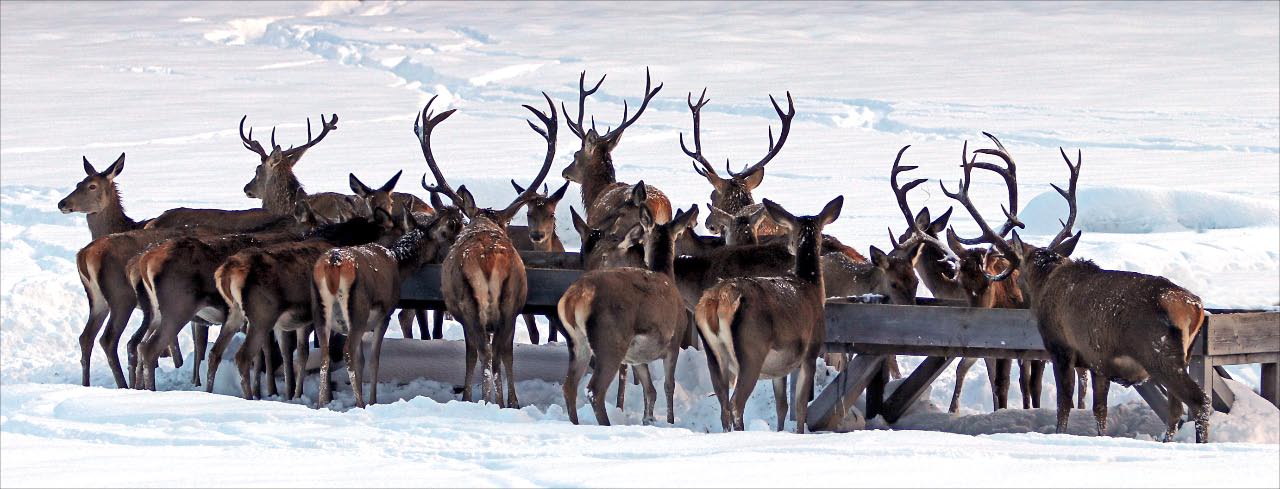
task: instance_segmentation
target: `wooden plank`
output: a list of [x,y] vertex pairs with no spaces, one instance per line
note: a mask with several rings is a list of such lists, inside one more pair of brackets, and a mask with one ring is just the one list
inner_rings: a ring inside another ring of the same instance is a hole
[[1044,350],[1033,316],[1027,310],[970,308],[942,306],[924,307],[875,304],[858,304],[834,302],[826,305],[827,342],[934,347],[988,348],[1012,350]]
[[[528,268],[526,272],[529,285],[524,312],[539,314],[554,314],[556,305],[566,289],[584,273],[579,270]],[[443,305],[443,294],[441,286],[441,265],[425,265],[407,279],[402,286],[402,301],[407,304]]]
[[525,250],[521,250],[520,253],[522,260],[527,268],[559,269],[566,270],[582,270],[582,265],[579,252],[549,252]]
[[[909,345],[885,345],[860,343],[851,345],[828,343],[828,351],[842,351],[852,353],[868,353],[922,356],[998,358],[1049,360],[1048,353],[1042,350],[1014,350],[983,348],[945,347]],[[844,345],[843,349],[835,345]]]
[[1206,328],[1206,340],[1203,353],[1210,355],[1222,355],[1275,352],[1280,351],[1280,312],[1251,312],[1247,313],[1217,314],[1208,316],[1208,322]]
[[1212,356],[1215,365],[1263,364],[1268,363],[1280,363],[1280,352],[1267,352],[1263,353],[1254,353],[1223,355],[1216,355]]
[[1200,356],[1192,359],[1189,370],[1190,374],[1203,391],[1212,397],[1213,408],[1218,412],[1229,413],[1234,402],[1234,396],[1221,377],[1213,367],[1213,358]]
[[846,367],[817,397],[809,406],[807,425],[808,431],[830,431],[853,407],[856,400],[866,388],[883,364],[885,355],[858,355],[853,357]]
[[[421,378],[459,386],[465,382],[465,343],[461,341],[384,338],[380,366],[379,381],[407,383]],[[513,350],[515,368],[513,372],[517,381],[536,380],[558,383],[564,382],[568,365],[568,351],[563,343],[536,345],[516,343]],[[364,343],[364,358],[368,361],[372,359],[372,336],[366,336]],[[313,353],[309,358],[308,370],[319,369],[322,355]],[[478,383],[482,377],[476,374],[473,380]],[[482,373],[482,366],[477,364],[477,374]]]
[[952,357],[928,357],[909,375],[902,382],[884,403],[882,416],[889,423],[895,423],[917,399],[929,389],[932,383],[951,363],[955,359]]
[[1269,401],[1280,409],[1280,363],[1266,363],[1262,365],[1260,395]]
[[1146,382],[1133,386],[1164,424],[1168,423],[1169,412],[1168,401],[1165,395],[1154,382]]

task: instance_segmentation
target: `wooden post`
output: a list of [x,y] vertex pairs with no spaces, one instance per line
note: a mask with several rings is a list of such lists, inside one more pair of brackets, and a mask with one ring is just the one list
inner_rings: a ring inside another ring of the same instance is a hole
[[1135,390],[1139,393],[1163,423],[1167,424],[1169,415],[1168,400],[1165,395],[1154,382],[1146,382],[1134,386]]
[[872,355],[860,354],[854,356],[843,371],[825,388],[809,406],[807,425],[808,431],[829,431],[852,409],[857,398],[878,373],[884,363],[885,355]]
[[1280,408],[1280,371],[1280,363],[1264,363],[1261,367],[1261,384],[1260,392],[1261,396]]
[[1214,368],[1213,358],[1208,356],[1197,356],[1192,358],[1189,370],[1192,377],[1207,395],[1211,396],[1214,410],[1228,414],[1234,401],[1234,396]]
[[954,357],[928,357],[901,383],[889,398],[885,400],[881,414],[888,423],[895,423],[918,398],[929,389],[932,383],[951,363]]

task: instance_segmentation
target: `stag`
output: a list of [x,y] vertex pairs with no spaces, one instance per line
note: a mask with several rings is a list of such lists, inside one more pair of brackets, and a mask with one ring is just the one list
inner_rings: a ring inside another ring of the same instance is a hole
[[[604,227],[604,215],[616,216],[607,231],[615,234],[624,233],[638,222],[638,203],[628,197],[636,193],[632,186],[617,181],[611,153],[620,141],[623,132],[641,116],[650,102],[662,88],[662,84],[652,89],[649,73],[646,68],[646,85],[642,102],[634,116],[628,117],[628,107],[625,101],[622,120],[617,127],[607,130],[603,136],[596,131],[593,117],[590,129],[584,130],[585,102],[588,97],[597,91],[607,76],[603,76],[590,90],[585,87],[585,70],[580,76],[577,120],[569,120],[567,107],[561,102],[568,129],[581,140],[581,148],[573,155],[573,162],[562,171],[562,177],[582,186],[582,199],[588,223],[595,227]],[[669,222],[671,215],[671,205],[669,199],[657,188],[649,186],[643,190],[652,197],[645,200],[645,204],[659,223]]]
[[[347,335],[344,353],[357,407],[365,407],[363,383],[365,363],[362,358],[364,333],[373,332],[369,403],[377,403],[378,370],[382,340],[393,310],[399,301],[402,280],[424,264],[440,261],[462,227],[462,213],[455,207],[439,207],[428,223],[419,225],[411,212],[403,212],[402,228],[410,230],[389,247],[374,243],[332,249],[317,259],[313,267],[313,304],[317,309],[311,316],[319,320],[317,334],[322,344],[320,351],[325,353],[330,333]],[[329,355],[323,355],[317,404],[321,408],[329,403],[331,396],[328,379],[331,359]]]
[[[483,362],[483,395],[485,400],[509,407],[519,406],[513,371],[514,320],[527,299],[527,279],[524,263],[507,233],[507,226],[516,213],[532,197],[547,175],[554,158],[558,119],[553,102],[543,93],[550,108],[550,115],[527,105],[523,106],[543,122],[543,127],[527,122],[546,142],[546,155],[537,176],[516,199],[503,209],[478,208],[471,193],[464,186],[455,191],[447,182],[432,153],[430,139],[433,129],[457,110],[453,109],[434,115],[430,109],[435,96],[428,103],[413,127],[425,159],[436,181],[436,186],[427,186],[425,174],[422,184],[430,190],[438,190],[451,199],[469,220],[450,249],[442,265],[442,283],[447,310],[463,324],[466,347],[466,369],[463,399],[472,400],[472,383],[477,357]],[[504,399],[500,388],[502,381],[494,376],[504,377],[508,392]]]
[[[594,354],[594,368],[588,395],[599,425],[609,425],[604,395],[615,374],[623,364],[632,365],[638,380],[644,388],[644,425],[653,424],[656,395],[648,364],[662,358],[665,375],[664,388],[667,399],[667,423],[674,423],[675,368],[689,317],[674,280],[675,243],[680,233],[696,224],[698,209],[696,205],[687,212],[679,212],[667,224],[657,224],[647,207],[640,210],[640,221],[620,248],[630,248],[637,239],[643,243],[645,269],[626,267],[590,271],[577,280],[562,296],[557,308],[569,345],[570,361],[564,385],[565,402],[571,421],[577,425],[576,399],[578,386]],[[620,390],[625,388],[624,381],[618,385]]]
[[[789,246],[795,249],[793,274],[780,277],[737,278],[724,281],[706,291],[698,303],[694,313],[698,329],[707,348],[713,386],[722,408],[723,429],[743,430],[743,409],[759,377],[773,379],[779,432],[783,430],[787,415],[786,376],[799,367],[798,384],[795,389],[796,433],[803,433],[807,417],[807,401],[812,393],[816,360],[825,339],[824,305],[826,298],[820,261],[822,229],[838,218],[843,202],[842,195],[828,203],[817,216],[796,217],[768,199],[763,201],[769,216],[788,229]],[[733,384],[732,399],[728,389]]]
[[[550,192],[548,187],[544,182],[542,193],[536,193],[527,201],[527,224],[522,233],[518,233],[516,227],[508,227],[509,235],[519,250],[528,250],[550,252],[564,252],[565,248],[556,232],[555,212],[558,204],[564,196],[570,182],[566,182],[554,192]],[[522,314],[532,344],[538,344],[540,337],[533,314]],[[548,341],[557,341],[559,320],[554,315],[548,317],[550,323]],[[518,195],[524,193],[526,189],[513,180],[510,180]]]

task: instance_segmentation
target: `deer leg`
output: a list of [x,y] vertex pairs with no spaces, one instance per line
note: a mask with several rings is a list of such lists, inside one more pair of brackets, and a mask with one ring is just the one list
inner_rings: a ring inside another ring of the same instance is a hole
[[[362,349],[364,332],[357,328],[353,323],[352,328],[348,336],[344,356],[347,363],[348,374],[356,406],[362,408],[366,407],[363,392],[362,373],[363,375],[363,353]],[[353,318],[359,317],[352,314]]]
[[804,400],[813,398],[814,382],[816,365],[814,361],[816,357],[816,349],[807,356],[809,360],[802,362],[800,369],[800,373],[795,390],[797,398],[794,403],[794,408],[796,412],[796,434],[802,434],[806,431],[808,402]]
[[170,356],[171,356],[175,369],[180,369],[184,363],[183,355],[181,351],[179,340],[176,336],[170,343],[167,349]]
[[[143,389],[145,382],[140,378],[146,373],[139,361],[138,354],[138,349],[147,334],[148,329],[144,327],[140,327],[134,333],[127,342],[126,347],[130,369],[128,383],[134,389]],[[149,324],[144,317],[144,324]]]
[[427,339],[431,339],[429,330],[430,326],[426,309],[415,309],[415,317],[416,317],[420,332],[420,337],[425,340]]
[[[413,322],[416,314],[416,310],[410,309],[401,309],[398,314],[397,317],[401,329],[402,335],[405,339],[413,339]],[[424,339],[430,339],[424,333]],[[423,327],[424,332],[427,330],[425,324]]]
[[1067,433],[1068,422],[1072,404],[1073,390],[1075,386],[1075,379],[1073,374],[1074,364],[1074,355],[1052,352],[1054,374],[1057,390],[1057,416],[1056,433]]
[[1022,405],[1022,409],[1030,409],[1031,405],[1030,380],[1030,366],[1031,360],[1018,360],[1019,369],[1018,380],[1019,391],[1021,395]]
[[1012,364],[1011,359],[996,359],[994,363],[996,367],[995,382],[994,388],[996,389],[999,409],[1008,409],[1008,398],[1010,387]]
[[[773,391],[774,395],[777,419],[777,431],[781,432],[785,430],[785,424],[789,410],[787,398],[787,376],[780,376],[772,380]],[[797,398],[797,403],[801,401]]]
[[673,344],[672,347],[663,358],[664,374],[664,392],[666,397],[667,417],[668,424],[674,424],[674,403],[675,373],[680,350],[678,344]]
[[656,420],[654,413],[654,409],[656,402],[656,390],[652,381],[650,369],[648,364],[639,364],[632,367],[636,378],[640,383],[643,389],[644,404],[642,422],[643,425],[648,426],[653,425]]
[[[1168,390],[1170,408],[1169,425],[1165,435],[1165,441],[1171,441],[1181,420],[1183,402],[1187,405],[1196,427],[1196,443],[1207,443],[1209,439],[1209,418],[1212,411],[1211,396],[1200,387],[1184,369],[1174,367],[1171,372],[1162,372],[1157,379]],[[1094,390],[1099,389],[1095,382]]]
[[481,335],[480,350],[483,374],[482,379],[482,393],[485,402],[502,405],[498,398],[496,374],[498,374],[495,363],[497,360],[493,350],[493,333],[485,333]]
[[731,411],[735,430],[740,431],[745,430],[743,417],[746,404],[759,378],[765,354],[753,354],[754,352],[742,352],[740,349],[739,372],[732,395]]
[[[902,374],[898,362],[897,355],[890,355],[886,357],[885,366],[888,370],[890,380],[897,380],[902,378]],[[846,353],[846,361],[848,360],[848,356]]]
[[617,400],[616,405],[618,409],[624,409],[626,388],[627,388],[627,365],[623,364],[618,370],[617,377],[618,375],[619,386],[617,394]]
[[82,386],[90,386],[90,362],[94,341],[97,337],[109,313],[109,306],[104,298],[97,296],[86,287],[86,293],[89,298],[90,311],[84,328],[79,338],[82,372]]
[[[1041,407],[1041,403],[1043,384],[1043,379],[1046,361],[1041,360],[1031,360],[1031,373],[1030,377],[1031,399],[1032,407],[1038,409]],[[1080,389],[1083,393],[1085,387],[1081,385]]]
[[[281,347],[283,356],[281,365],[283,369],[285,384],[284,398],[292,401],[294,392],[296,388],[294,373],[294,355],[296,348],[295,335],[294,331],[280,330],[275,331],[275,340]],[[274,378],[272,382],[274,385]]]
[[[277,368],[276,359],[270,352],[264,349],[263,353],[263,361],[265,368],[263,375],[263,381],[266,385],[266,391],[268,396],[278,396],[279,394],[276,382],[275,373]],[[268,347],[274,343],[276,350],[282,350],[283,345],[277,342],[273,331],[268,334],[265,341],[269,342]]]
[[118,388],[127,388],[126,380],[119,360],[118,351],[119,340],[127,327],[129,319],[137,303],[136,298],[132,300],[122,300],[110,301],[111,305],[107,330],[98,341],[105,354]]
[[729,407],[730,398],[728,392],[727,380],[725,379],[717,358],[712,349],[709,348],[705,350],[709,373],[714,393],[721,407],[721,413],[722,429],[725,433],[731,431],[732,425],[732,420],[731,411]]
[[144,384],[143,388],[155,390],[155,373],[160,355],[176,341],[181,330],[198,309],[196,302],[188,297],[174,297],[167,300],[161,301],[158,321],[153,320],[151,324],[142,326],[147,330],[147,334],[142,343],[137,346],[137,356],[141,373],[138,382]]
[[330,331],[326,322],[317,322],[315,326],[316,339],[318,343],[317,351],[321,356],[321,365],[318,383],[317,408],[321,408],[326,406],[331,402],[332,394],[332,388],[330,374],[331,370],[332,356],[329,351],[330,345]]
[[559,330],[563,327],[558,317],[553,315],[548,317],[549,326],[548,342],[555,342],[559,341]]
[[254,381],[258,374],[258,366],[265,351],[265,344],[268,340],[276,315],[269,312],[252,314],[248,319],[248,327],[244,329],[247,337],[235,357],[235,362],[240,375],[241,390],[244,398],[250,400],[254,399],[257,389],[253,388],[255,384],[261,384]]
[[576,340],[570,336],[566,336],[569,345],[569,364],[563,388],[565,399],[565,407],[571,422],[575,425],[579,423],[577,412],[577,394],[581,380],[588,367],[591,356],[591,351],[585,337]]
[[1078,381],[1077,409],[1085,410],[1085,398],[1087,386],[1087,379],[1088,369],[1078,367],[1076,370]]
[[301,398],[304,394],[304,383],[306,375],[306,367],[308,363],[310,346],[308,340],[313,327],[309,326],[295,331],[295,345],[297,345],[297,355],[294,369],[296,378],[294,382],[294,391],[290,393],[290,398],[293,399]]
[[370,387],[369,404],[377,404],[377,396],[381,350],[384,337],[389,326],[390,314],[383,314],[381,324],[375,327],[373,342],[371,363],[370,380]]
[[1099,372],[1091,371],[1094,386],[1093,395],[1093,413],[1095,417],[1097,433],[1098,436],[1105,436],[1107,423],[1108,409],[1108,392],[1110,385],[1110,381]]
[[957,364],[955,376],[955,384],[951,403],[947,412],[954,414],[958,412],[963,385],[968,372],[977,359],[973,358],[962,358]]
[[466,334],[464,339],[465,349],[465,356],[466,370],[464,374],[463,401],[470,402],[473,400],[473,382],[476,364],[479,359],[479,345],[483,340],[483,336],[478,334],[474,335],[470,334]]
[[531,344],[535,345],[539,344],[540,335],[536,325],[536,322],[533,314],[521,314],[527,329]]
[[[607,389],[622,365],[620,355],[601,349],[596,349],[593,376],[589,383],[589,398],[599,425],[604,426],[610,425],[606,409],[606,401]],[[625,388],[625,383],[619,383],[619,389]]]
[[[443,339],[443,335],[442,331],[444,322],[444,310],[435,310],[433,313],[433,322],[431,339]],[[425,336],[425,322],[424,324],[424,338]]]
[[192,384],[197,387],[201,385],[199,368],[205,358],[208,346],[208,339],[210,323],[201,319],[195,319],[192,325],[192,332],[194,347],[194,363],[192,371]]
[[221,363],[224,354],[231,340],[240,329],[244,323],[244,316],[235,311],[231,311],[223,325],[220,329],[219,334],[210,352],[208,362],[206,378],[206,392],[212,393],[215,383],[216,373]]

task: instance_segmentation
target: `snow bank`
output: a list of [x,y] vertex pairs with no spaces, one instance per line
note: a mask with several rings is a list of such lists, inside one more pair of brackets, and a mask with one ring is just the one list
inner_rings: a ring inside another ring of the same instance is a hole
[[[1163,188],[1148,186],[1111,185],[1084,185],[1077,190],[1078,213],[1075,225],[1078,230],[1100,233],[1149,233],[1280,226],[1280,205],[1275,201],[1211,191]],[[1027,233],[1053,234],[1060,229],[1057,219],[1066,219],[1068,212],[1066,201],[1055,191],[1051,190],[1034,197],[1018,215],[1028,226]]]

